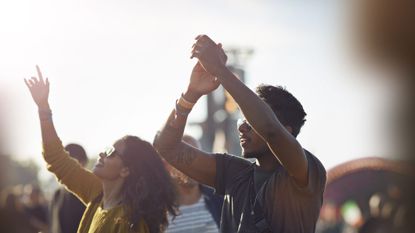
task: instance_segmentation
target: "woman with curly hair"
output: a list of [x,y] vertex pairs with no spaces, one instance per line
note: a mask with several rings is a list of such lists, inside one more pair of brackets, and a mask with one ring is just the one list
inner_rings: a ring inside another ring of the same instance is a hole
[[119,233],[135,232],[142,233],[162,233],[168,225],[167,213],[176,214],[174,187],[168,174],[163,165],[162,161],[151,144],[135,136],[125,136],[115,142],[111,147],[101,154],[92,172],[85,169],[66,152],[57,134],[52,121],[52,114],[48,103],[49,87],[48,79],[44,80],[40,69],[36,66],[38,76],[25,81],[38,108],[43,142],[43,155],[47,165],[47,169],[55,174],[60,183],[64,184],[68,190],[72,192],[87,206],[78,229],[78,233],[104,232]]

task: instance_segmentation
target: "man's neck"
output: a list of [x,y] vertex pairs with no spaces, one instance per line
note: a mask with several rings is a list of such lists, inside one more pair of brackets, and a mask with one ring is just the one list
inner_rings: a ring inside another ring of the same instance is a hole
[[270,172],[275,170],[280,164],[277,158],[270,152],[268,153],[264,153],[261,157],[260,155],[258,159],[257,157],[257,161],[256,163],[259,169],[263,171]]
[[124,180],[117,180],[115,181],[103,181],[103,209],[110,209],[120,204],[122,200],[121,189],[123,185]]

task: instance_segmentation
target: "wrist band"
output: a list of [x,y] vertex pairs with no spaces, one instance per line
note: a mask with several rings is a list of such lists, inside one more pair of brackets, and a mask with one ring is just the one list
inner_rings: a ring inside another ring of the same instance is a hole
[[187,117],[191,110],[192,109],[187,109],[182,106],[180,106],[179,101],[180,100],[176,100],[175,111],[175,113],[182,116]]
[[49,110],[41,110],[37,111],[39,112],[39,115],[40,121],[45,121],[52,120],[52,112],[49,108]]
[[193,103],[187,100],[183,97],[183,93],[180,98],[177,102],[177,104],[186,109],[192,109],[195,104],[196,103]]

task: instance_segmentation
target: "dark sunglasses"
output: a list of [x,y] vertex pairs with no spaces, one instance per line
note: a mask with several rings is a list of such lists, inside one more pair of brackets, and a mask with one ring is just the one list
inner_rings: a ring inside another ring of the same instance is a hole
[[245,120],[247,119],[238,119],[237,122],[237,129],[241,129],[242,126],[246,128],[243,129],[248,132],[252,130],[252,126]]
[[113,146],[108,146],[110,147],[106,147],[105,151],[101,153],[106,157],[110,157],[117,156],[125,163],[126,163],[126,161],[123,155],[121,154],[117,151],[116,150]]
[[104,155],[106,156],[104,157],[109,157],[114,155],[117,154],[115,148],[112,146],[108,147],[107,147],[104,152],[101,153]]

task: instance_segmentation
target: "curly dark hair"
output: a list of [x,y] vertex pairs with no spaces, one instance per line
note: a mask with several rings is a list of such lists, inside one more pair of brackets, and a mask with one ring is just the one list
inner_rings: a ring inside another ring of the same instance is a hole
[[122,155],[123,162],[129,167],[130,173],[126,178],[122,188],[124,204],[129,207],[129,221],[131,224],[131,229],[134,233],[137,229],[139,220],[143,219],[147,225],[151,233],[161,233],[167,228],[168,224],[167,212],[171,213],[173,216],[177,216],[177,207],[175,203],[175,189],[171,179],[163,164],[161,159],[150,143],[139,138],[139,137],[127,135],[119,140],[125,142],[126,148]]
[[300,102],[290,93],[284,88],[280,86],[276,86],[261,84],[256,88],[256,92],[260,98],[264,101],[269,105],[276,115],[279,121],[285,126],[290,126],[292,129],[292,134],[295,138],[299,133],[301,128],[304,124],[306,120],[305,119],[306,114]]

